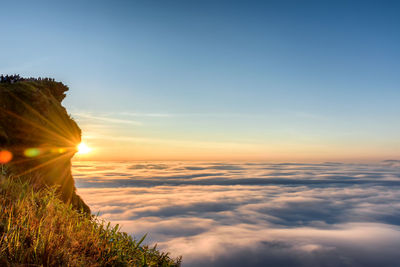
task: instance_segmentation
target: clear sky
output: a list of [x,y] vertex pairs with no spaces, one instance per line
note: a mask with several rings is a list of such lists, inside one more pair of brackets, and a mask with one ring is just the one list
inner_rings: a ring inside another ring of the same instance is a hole
[[85,142],[94,150],[85,156],[89,159],[128,159],[147,160],[154,159],[243,160],[346,161],[379,160],[400,157],[400,48],[400,1],[210,1],[204,0],[120,1],[2,1],[0,21],[0,73],[18,73],[24,76],[51,76],[71,86],[64,104],[83,129]]

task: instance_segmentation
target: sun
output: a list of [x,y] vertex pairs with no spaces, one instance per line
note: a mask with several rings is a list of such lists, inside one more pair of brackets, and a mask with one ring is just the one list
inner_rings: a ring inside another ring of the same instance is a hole
[[82,142],[77,146],[78,152],[76,153],[81,154],[85,154],[89,153],[92,149],[85,144],[85,143]]

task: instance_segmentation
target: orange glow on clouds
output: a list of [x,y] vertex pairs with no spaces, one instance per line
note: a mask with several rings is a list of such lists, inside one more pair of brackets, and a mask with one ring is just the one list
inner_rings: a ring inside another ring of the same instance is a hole
[[97,133],[88,129],[83,132],[90,133],[83,138],[90,141],[91,146],[96,147],[96,151],[86,154],[77,153],[77,155],[80,159],[101,160],[212,160],[281,161],[311,162],[332,161],[341,161],[348,162],[352,161],[373,162],[383,160],[390,158],[397,158],[398,154],[398,150],[396,146],[390,146],[378,147],[360,140],[343,144],[339,142],[332,142],[328,144],[322,140],[308,140],[300,142],[296,140],[289,141],[275,140],[260,142],[232,142],[220,140],[192,140],[188,139],[184,140],[164,138],[157,138],[138,136],[129,136],[122,132]]

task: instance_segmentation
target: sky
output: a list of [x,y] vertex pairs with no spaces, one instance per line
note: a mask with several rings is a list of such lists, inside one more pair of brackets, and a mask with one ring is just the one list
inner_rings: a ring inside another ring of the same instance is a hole
[[70,90],[63,104],[82,128],[84,142],[93,149],[91,153],[80,155],[81,159],[126,160],[239,160],[298,161],[371,161],[400,158],[400,142],[399,137],[400,63],[400,2],[394,1],[111,1],[1,1],[0,73],[9,74],[18,73],[24,76],[50,76],[68,85]]

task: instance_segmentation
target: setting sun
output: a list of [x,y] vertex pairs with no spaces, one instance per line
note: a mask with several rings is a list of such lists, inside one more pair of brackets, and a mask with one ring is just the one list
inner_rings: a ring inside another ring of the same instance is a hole
[[89,153],[92,149],[86,145],[86,144],[82,142],[83,143],[81,143],[77,146],[78,152],[76,153],[81,154],[85,154]]

